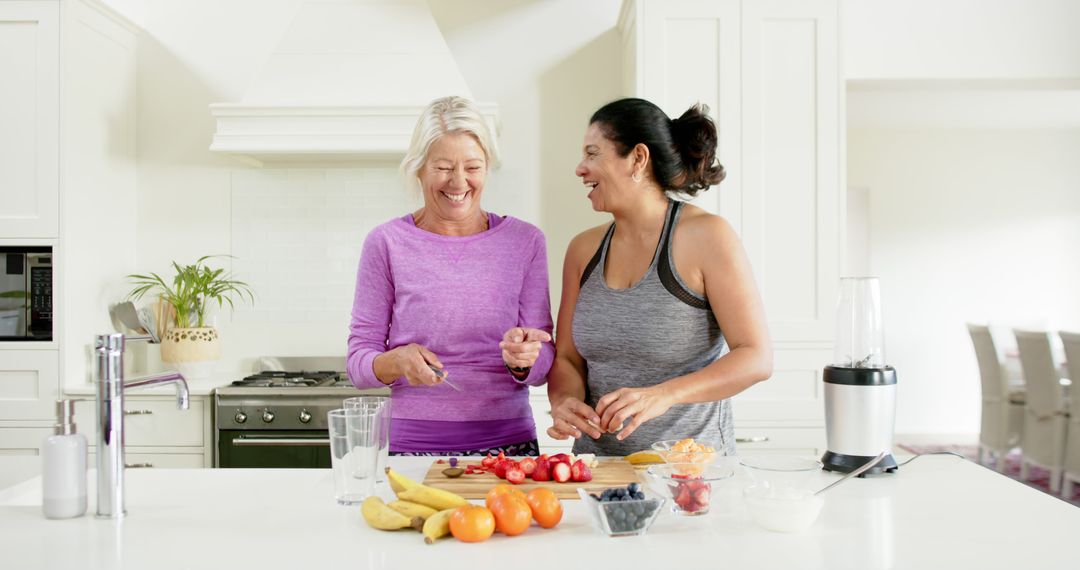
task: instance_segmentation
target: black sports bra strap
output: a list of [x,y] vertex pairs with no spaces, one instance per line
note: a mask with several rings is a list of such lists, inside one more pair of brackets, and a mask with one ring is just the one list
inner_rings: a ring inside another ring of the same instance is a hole
[[684,287],[675,276],[672,260],[671,239],[676,223],[678,214],[684,203],[676,201],[672,208],[663,240],[663,250],[660,255],[657,271],[660,281],[666,290],[679,300],[692,307],[706,310],[710,308],[708,301],[700,298]]
[[605,234],[596,252],[586,266],[582,274],[579,285],[579,289],[584,286],[584,285],[600,261],[606,248],[607,244],[613,233],[615,224],[612,223]]

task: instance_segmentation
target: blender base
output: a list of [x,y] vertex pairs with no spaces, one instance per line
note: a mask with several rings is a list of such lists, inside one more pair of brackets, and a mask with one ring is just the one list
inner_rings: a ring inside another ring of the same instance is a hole
[[[846,473],[853,471],[876,457],[871,456],[847,455],[826,451],[821,460],[824,470],[833,472]],[[890,454],[885,457],[876,465],[858,476],[860,478],[870,475],[885,473],[891,473],[898,470],[898,466],[893,456]]]

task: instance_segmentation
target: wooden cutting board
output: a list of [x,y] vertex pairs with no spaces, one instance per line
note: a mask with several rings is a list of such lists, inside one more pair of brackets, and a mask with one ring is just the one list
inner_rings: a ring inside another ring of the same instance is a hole
[[[598,492],[611,487],[625,486],[632,482],[641,482],[634,467],[623,458],[598,459],[598,465],[592,468],[593,479],[586,483],[578,483],[571,481],[559,483],[553,481],[536,482],[528,478],[516,487],[526,492],[538,487],[548,487],[561,499],[580,499],[576,489],[580,487],[593,492]],[[467,499],[483,499],[494,485],[507,482],[490,473],[463,475],[457,478],[449,478],[442,474],[442,470],[450,467],[448,463],[433,463],[424,478],[423,484],[456,493]],[[479,460],[459,460],[458,467],[463,468],[468,464],[479,465]]]

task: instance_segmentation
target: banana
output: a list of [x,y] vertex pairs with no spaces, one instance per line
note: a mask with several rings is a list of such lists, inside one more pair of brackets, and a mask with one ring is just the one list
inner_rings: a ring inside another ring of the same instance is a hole
[[429,517],[437,513],[436,509],[421,504],[408,501],[398,500],[387,503],[388,507],[408,517],[420,517],[426,521]]
[[428,518],[425,522],[422,531],[424,538],[426,544],[432,544],[440,538],[450,534],[450,520],[451,516],[458,508],[451,508],[445,510],[439,511]]
[[417,530],[421,530],[423,526],[423,519],[416,517],[410,518],[388,507],[380,497],[372,496],[365,499],[361,506],[361,512],[366,522],[374,528],[382,530],[395,530],[412,527]]
[[400,496],[401,493],[407,489],[417,486],[419,483],[395,471],[388,466],[385,470],[387,475],[387,479],[393,491]]
[[415,486],[407,489],[398,494],[399,498],[408,501],[428,506],[437,510],[443,510],[468,505],[468,501],[459,495],[448,491],[419,484]]

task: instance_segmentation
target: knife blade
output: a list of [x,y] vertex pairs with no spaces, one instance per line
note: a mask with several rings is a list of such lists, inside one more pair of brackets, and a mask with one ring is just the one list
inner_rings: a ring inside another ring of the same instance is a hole
[[442,379],[444,384],[445,384],[454,390],[459,392],[463,392],[458,386],[446,379],[447,374],[445,371],[438,368],[432,365],[429,365],[429,368],[434,372],[436,376]]

